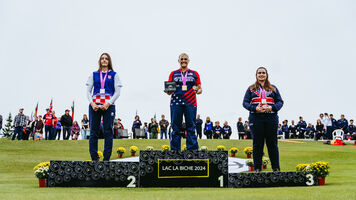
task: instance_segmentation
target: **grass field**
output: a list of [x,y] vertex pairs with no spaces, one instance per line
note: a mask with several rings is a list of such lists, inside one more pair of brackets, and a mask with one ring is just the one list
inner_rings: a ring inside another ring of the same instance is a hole
[[[329,161],[331,168],[331,174],[327,177],[325,186],[301,187],[259,188],[244,189],[216,188],[38,188],[38,181],[33,174],[33,167],[40,162],[52,160],[90,160],[88,150],[88,141],[11,141],[7,139],[0,139],[0,199],[21,199],[25,200],[30,199],[47,199],[51,200],[58,199],[83,199],[87,200],[96,199],[118,199],[122,200],[127,199],[160,199],[164,200],[171,199],[227,199],[262,199],[266,200],[270,199],[277,200],[299,199],[303,200],[308,199],[330,199],[335,200],[340,199],[345,200],[356,199],[356,148],[350,145],[345,147],[325,145],[320,142],[309,141],[301,144],[281,142],[279,144],[281,169],[284,171],[295,171],[295,166],[300,163],[308,163],[318,161]],[[112,159],[117,158],[116,147],[123,146],[128,150],[131,145],[135,145],[144,150],[146,146],[152,146],[156,149],[160,149],[161,145],[165,144],[169,144],[169,140],[115,140],[114,143]],[[244,158],[243,148],[247,146],[251,146],[252,141],[224,140],[200,140],[198,144],[208,146],[209,150],[215,150],[217,145],[223,145],[229,148],[234,146],[239,148],[240,152],[236,156]],[[103,140],[99,141],[100,146],[99,150],[103,148]],[[127,151],[124,157],[130,156]]]

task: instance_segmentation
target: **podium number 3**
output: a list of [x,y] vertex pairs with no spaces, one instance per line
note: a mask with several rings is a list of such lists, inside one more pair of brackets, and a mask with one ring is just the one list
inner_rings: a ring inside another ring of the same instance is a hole
[[136,187],[136,183],[135,185],[136,181],[136,177],[134,176],[130,176],[126,179],[128,180],[132,180],[131,181],[127,186],[128,187]]
[[314,185],[314,179],[312,178],[314,178],[312,174],[307,174],[306,176],[307,180],[306,185],[310,186],[313,185]]
[[220,187],[223,187],[224,183],[223,176],[221,176],[217,179],[220,181]]

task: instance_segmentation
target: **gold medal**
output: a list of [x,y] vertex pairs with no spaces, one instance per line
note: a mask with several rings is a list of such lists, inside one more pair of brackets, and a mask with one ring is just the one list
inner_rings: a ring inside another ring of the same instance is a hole
[[187,85],[182,85],[182,91],[187,91]]

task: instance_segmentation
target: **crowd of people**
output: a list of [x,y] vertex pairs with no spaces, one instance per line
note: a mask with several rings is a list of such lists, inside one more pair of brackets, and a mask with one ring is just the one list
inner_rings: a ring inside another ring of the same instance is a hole
[[[29,116],[24,115],[22,107],[15,117],[13,123],[14,132],[12,136],[12,140],[18,139],[19,140],[61,140],[68,140],[89,139],[90,133],[89,124],[89,120],[86,114],[83,115],[82,119],[79,123],[73,120],[68,108],[62,116],[57,117],[55,111],[46,108],[46,115],[35,116],[31,121]],[[344,131],[344,139],[356,140],[356,127],[353,119],[347,120],[344,115],[340,115],[340,119],[336,120],[332,114],[325,113],[320,115],[315,124],[307,123],[301,115],[298,122],[291,120],[290,125],[288,120],[284,120],[278,127],[278,135],[286,139],[310,139],[318,140],[320,139],[329,140],[333,139],[332,132],[337,129]],[[172,129],[169,122],[163,114],[160,119],[157,123],[157,119],[152,118],[150,122],[141,122],[140,117],[136,114],[131,129],[131,138],[156,139],[166,139],[170,138]],[[211,121],[210,117],[206,117],[204,122],[198,113],[196,123],[196,134],[199,139],[230,139],[232,132],[232,128],[226,120],[221,126],[220,121]],[[239,117],[236,125],[237,129],[238,139],[252,139],[253,135],[250,129],[248,120],[244,121]],[[113,129],[114,138],[120,139],[120,131],[125,129],[121,119],[119,118],[114,120]],[[183,120],[181,135],[186,138],[185,124]],[[139,136],[135,134],[142,129],[145,136]],[[99,138],[103,135],[103,127],[101,123]],[[2,117],[0,114],[0,130],[3,123]]]

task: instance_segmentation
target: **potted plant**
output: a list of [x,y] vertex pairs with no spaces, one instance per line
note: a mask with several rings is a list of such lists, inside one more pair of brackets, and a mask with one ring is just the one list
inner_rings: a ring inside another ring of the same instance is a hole
[[231,157],[235,157],[236,153],[240,150],[238,148],[234,147],[233,146],[230,150]]
[[126,151],[127,150],[123,147],[118,147],[117,150],[118,158],[122,158],[122,156]]
[[217,148],[218,151],[225,151],[226,150],[225,146],[221,145],[218,145]]
[[182,151],[186,151],[187,150],[187,146],[185,145],[182,146]]
[[329,164],[328,162],[318,161],[319,162],[311,163],[307,168],[306,166],[306,170],[315,172],[318,178],[318,181],[319,185],[325,185],[325,179],[328,174],[329,176],[330,169]]
[[39,187],[46,187],[46,179],[48,178],[48,174],[50,163],[51,162],[43,162],[41,163],[40,163],[33,168],[35,171],[34,173],[37,178],[38,178],[39,182]]
[[151,146],[147,146],[146,149],[147,151],[151,151],[155,149]]
[[246,154],[247,158],[251,158],[251,156],[253,152],[253,148],[251,147],[248,147],[244,148],[244,153]]
[[161,147],[162,151],[168,151],[169,149],[169,145],[162,145]]
[[136,152],[138,151],[138,147],[136,146],[131,146],[130,148],[131,156],[135,156]]
[[201,145],[200,150],[204,152],[207,151],[208,151],[208,147],[206,146],[202,146]]
[[296,167],[296,171],[306,171],[306,168],[310,165],[308,164],[298,164]]
[[262,157],[263,167],[263,169],[267,169],[267,166],[270,161],[268,157]]
[[247,165],[249,170],[247,171],[254,171],[254,164],[252,159],[248,159],[246,162],[246,166]]
[[97,152],[97,153],[99,157],[99,160],[103,158],[103,153],[100,151]]

